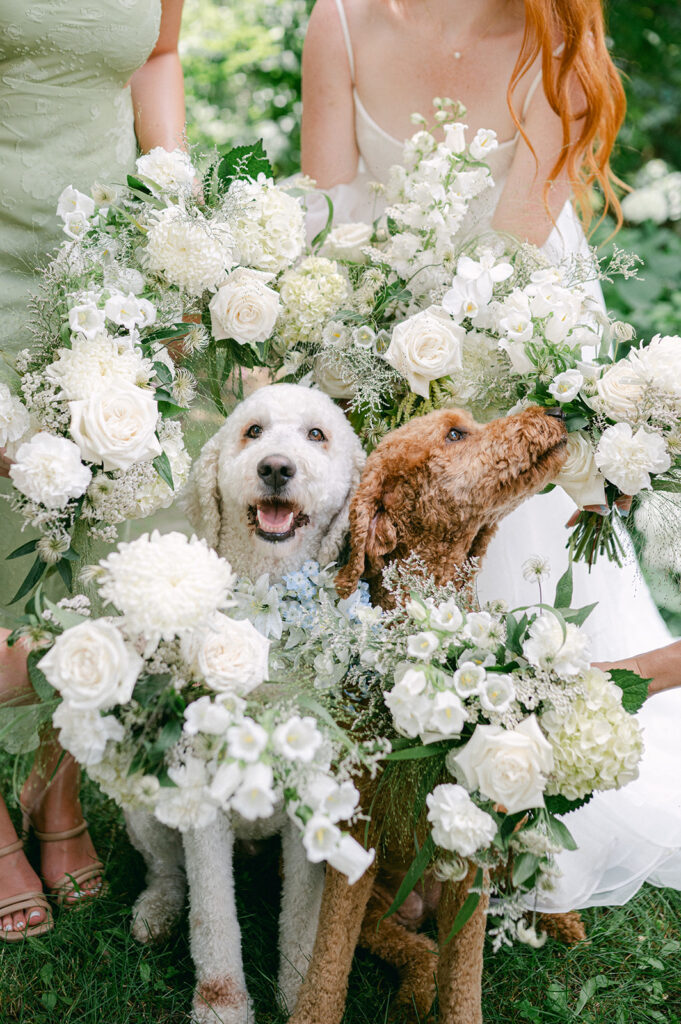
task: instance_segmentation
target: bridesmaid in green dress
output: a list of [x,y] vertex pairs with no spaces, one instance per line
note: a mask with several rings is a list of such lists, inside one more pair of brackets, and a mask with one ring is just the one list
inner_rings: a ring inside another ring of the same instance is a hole
[[[2,0],[0,7],[0,379],[15,389],[17,379],[12,367],[17,353],[29,343],[28,302],[36,287],[36,268],[45,264],[64,237],[55,213],[58,196],[69,183],[87,193],[94,182],[124,182],[138,153],[159,146],[170,149],[183,144],[184,100],[182,73],[177,49],[183,0],[51,0]],[[41,841],[41,876],[47,891],[67,887],[67,903],[99,890],[101,868],[84,824],[78,800],[79,768],[66,756],[48,785],[61,753],[52,740],[41,752],[40,770],[34,770],[22,792],[22,802],[40,836],[50,836]],[[0,798],[0,940],[13,941],[51,928],[51,919],[39,879],[26,860],[4,804]],[[24,651],[0,643],[0,696],[16,698],[28,688]],[[11,598],[26,569],[0,560],[0,625],[12,625],[12,612],[2,608]],[[19,522],[3,500],[0,506],[0,558],[28,538],[19,532]],[[0,448],[0,477],[7,477],[8,462]],[[2,479],[0,492],[8,493],[9,482]],[[80,883],[75,891],[70,877]]]

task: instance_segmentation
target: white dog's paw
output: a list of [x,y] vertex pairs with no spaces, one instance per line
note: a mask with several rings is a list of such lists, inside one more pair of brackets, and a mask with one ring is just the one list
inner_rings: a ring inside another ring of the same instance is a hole
[[166,939],[171,935],[184,907],[185,897],[185,885],[182,879],[169,879],[165,878],[146,888],[139,896],[133,906],[131,932],[136,941],[146,944]]
[[255,1013],[248,992],[231,978],[226,977],[208,981],[204,981],[197,984],[194,995],[191,1019],[194,1024],[255,1024]]

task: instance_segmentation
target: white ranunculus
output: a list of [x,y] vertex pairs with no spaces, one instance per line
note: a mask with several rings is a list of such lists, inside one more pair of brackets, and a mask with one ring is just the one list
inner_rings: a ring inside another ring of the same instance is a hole
[[340,829],[327,817],[321,814],[314,814],[307,823],[303,835],[303,843],[309,860],[314,863],[326,860],[331,852],[336,849],[341,837]]
[[198,210],[191,215],[181,206],[174,205],[154,212],[152,222],[149,226],[146,239],[145,260],[148,269],[163,276],[166,281],[192,296],[199,297],[205,290],[215,290],[236,261],[234,240],[225,224],[209,222]]
[[183,729],[187,735],[195,735],[201,733],[216,735],[223,735],[232,723],[234,717],[222,704],[213,702],[208,696],[203,696],[187,706],[184,712],[185,723]]
[[313,759],[323,740],[322,736],[316,726],[315,718],[308,716],[304,717],[292,716],[287,722],[280,725],[275,728],[272,739],[275,750],[287,759],[304,763],[310,763]]
[[541,731],[535,716],[530,715],[511,731],[497,726],[478,725],[472,737],[453,760],[463,777],[463,782],[469,791],[479,790],[482,795],[504,806],[508,813],[544,806],[544,794],[547,776],[553,766],[553,749]]
[[551,611],[543,611],[534,621],[528,631],[528,635],[522,646],[524,656],[530,664],[537,668],[548,671],[554,671],[561,677],[572,678],[587,670],[590,663],[590,640],[587,634],[583,632],[573,623],[566,623],[564,634],[560,620]]
[[9,470],[9,474],[16,488],[27,497],[50,508],[64,508],[71,499],[78,498],[86,491],[91,479],[91,470],[81,462],[81,455],[78,446],[67,439],[40,431],[19,447],[15,459]]
[[240,255],[240,262],[256,269],[272,273],[278,273],[290,266],[299,258],[305,245],[305,224],[304,213],[300,200],[281,189],[270,179],[259,178],[258,181],[235,180],[230,187],[224,205],[225,218],[233,232]]
[[227,732],[228,753],[232,758],[252,763],[257,761],[267,745],[268,737],[266,730],[251,718],[245,718],[238,724],[230,727]]
[[499,145],[496,132],[488,129],[479,129],[471,143],[469,149],[470,154],[473,159],[482,161],[486,161],[490,153],[497,149]]
[[336,846],[326,856],[327,863],[336,870],[346,875],[349,885],[355,884],[373,862],[375,857],[374,849],[367,850],[351,836],[346,834],[341,836]]
[[427,716],[424,721],[424,726],[420,734],[422,742],[426,744],[434,742],[460,734],[467,719],[466,711],[459,697],[449,690],[436,692],[434,697],[429,703]]
[[30,427],[30,419],[28,411],[19,398],[13,395],[6,384],[0,382],[0,448],[20,440]]
[[601,436],[594,456],[596,464],[607,480],[613,483],[623,494],[634,495],[643,489],[651,487],[650,475],[666,472],[671,466],[671,458],[664,440],[660,435],[641,427],[634,432],[628,423],[618,423],[607,428]]
[[163,191],[171,193],[189,192],[192,188],[196,173],[188,154],[179,148],[169,151],[158,145],[136,160],[136,169],[137,175],[146,185],[157,186]]
[[58,740],[61,747],[72,755],[81,766],[88,767],[101,762],[108,741],[120,742],[125,736],[125,728],[114,716],[101,716],[98,711],[77,709],[67,701],[62,701],[54,712],[52,721],[54,726],[58,731]]
[[218,612],[197,633],[183,640],[183,652],[188,661],[194,665],[209,687],[218,692],[232,692],[244,696],[268,678],[269,641],[253,625],[249,620],[236,620]]
[[373,229],[371,225],[360,222],[340,224],[333,228],[325,240],[320,254],[331,259],[347,260],[358,263],[366,263],[366,258],[362,251],[363,248],[370,244],[373,233]]
[[594,408],[616,421],[624,421],[634,418],[640,405],[645,384],[645,378],[641,370],[628,359],[622,359],[607,369],[596,382],[596,396],[591,400]]
[[321,390],[331,397],[340,399],[353,397],[355,386],[342,377],[337,361],[331,357],[322,354],[316,358],[314,366],[314,380]]
[[563,372],[557,375],[549,386],[548,390],[559,402],[564,403],[572,401],[578,394],[584,382],[584,377],[577,369],[572,369]]
[[453,676],[453,683],[456,693],[463,699],[480,694],[484,685],[487,673],[484,667],[473,662],[468,661],[460,664]]
[[127,296],[120,293],[113,294],[105,303],[104,312],[108,319],[130,331],[136,328],[148,327],[156,321],[156,309],[152,303],[145,299],[136,297],[131,291]]
[[397,325],[393,330],[390,345],[384,357],[408,382],[413,392],[427,399],[430,392],[430,383],[462,368],[461,348],[465,332],[441,307],[432,306]]
[[93,338],[104,329],[105,319],[105,310],[99,309],[93,302],[73,306],[69,311],[69,326],[72,332],[81,334],[88,339]]
[[480,702],[483,709],[488,712],[502,713],[508,709],[515,697],[515,690],[511,676],[502,673],[494,672],[487,675],[480,692]]
[[79,191],[72,186],[66,186],[58,198],[57,215],[64,219],[69,215],[76,213],[81,213],[84,217],[89,218],[94,214],[95,208],[94,200],[89,196]]
[[134,541],[119,543],[118,548],[99,563],[104,573],[98,584],[102,598],[112,603],[125,617],[127,631],[150,640],[154,638],[170,640],[204,624],[207,618],[230,603],[235,579],[228,562],[220,557],[205,541],[173,531],[165,534],[153,531],[151,535],[145,533]]
[[407,641],[407,651],[410,657],[428,661],[433,653],[440,647],[440,641],[436,634],[430,631],[419,633],[409,637]]
[[227,808],[230,800],[243,781],[243,774],[242,770],[236,761],[223,762],[217,769],[210,787],[210,794],[223,808]]
[[453,598],[432,609],[430,613],[430,624],[432,628],[445,632],[454,633],[458,631],[463,622],[463,615],[455,600]]
[[273,772],[269,765],[259,763],[250,765],[244,770],[242,782],[232,798],[231,807],[244,818],[250,821],[270,817],[274,810],[276,797],[273,788]]
[[497,827],[493,818],[476,806],[465,789],[459,785],[447,783],[436,786],[426,799],[428,810],[428,819],[432,826],[433,839],[437,846],[458,854],[463,857],[469,857],[483,849],[487,849],[496,835]]
[[69,402],[71,417],[70,432],[84,459],[96,464],[102,464],[105,471],[120,469],[125,470],[138,463],[150,461],[163,452],[156,434],[156,430],[159,413],[156,401],[149,393],[129,383],[121,382],[112,385],[105,390],[95,392],[87,399]]
[[567,457],[560,472],[553,482],[564,490],[580,509],[588,505],[605,505],[606,501],[604,477],[599,471],[594,458],[594,449],[588,437],[579,431],[568,435],[567,442]]
[[281,308],[279,294],[267,285],[270,275],[254,270],[241,267],[231,272],[211,300],[209,305],[213,337],[217,340],[230,338],[240,344],[254,344],[266,341],[271,335]]
[[81,710],[104,710],[129,701],[144,662],[131,645],[126,642],[117,628],[103,618],[92,621],[86,621],[68,629],[58,637],[50,651],[39,661],[39,667],[49,682],[72,707]]

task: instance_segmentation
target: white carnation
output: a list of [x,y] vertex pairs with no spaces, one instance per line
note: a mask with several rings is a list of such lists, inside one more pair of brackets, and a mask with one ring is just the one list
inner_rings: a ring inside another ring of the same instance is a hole
[[279,293],[267,286],[270,276],[261,272],[245,268],[238,268],[231,272],[211,300],[209,305],[213,337],[217,340],[229,338],[240,344],[253,344],[265,342],[273,331],[280,309]]
[[30,424],[30,418],[27,410],[19,398],[13,395],[6,384],[0,382],[0,448],[17,441],[27,432]]
[[440,307],[432,306],[430,308],[414,315],[394,328],[389,348],[384,357],[408,382],[413,392],[427,399],[430,393],[430,382],[442,378],[462,367],[461,348],[465,332]]
[[164,276],[166,280],[192,296],[200,296],[204,291],[215,289],[235,262],[234,241],[224,225],[209,223],[197,210],[192,217],[181,206],[172,206],[160,211],[154,211],[153,219],[148,230],[145,254],[147,268]]
[[99,585],[101,596],[111,602],[125,617],[128,629],[151,640],[163,638],[168,640],[202,624],[218,610],[228,604],[235,579],[228,562],[221,558],[202,540],[175,532],[164,534],[155,531],[130,542],[118,544],[118,549],[98,564],[106,571]]
[[111,622],[101,619],[81,623],[67,630],[58,637],[50,651],[39,661],[39,666],[52,686],[75,708],[81,710],[103,710],[129,701],[143,664],[141,657],[123,638],[120,632]]
[[147,392],[127,382],[113,384],[105,390],[96,391],[87,398],[69,402],[71,416],[70,433],[85,459],[96,464],[102,464],[105,471],[120,469],[125,470],[137,463],[151,461],[163,451],[155,433],[159,415],[155,399]]
[[651,487],[650,475],[666,472],[671,467],[671,458],[663,438],[658,434],[648,431],[641,427],[634,432],[628,423],[618,423],[607,428],[601,436],[594,456],[596,464],[605,478],[614,484],[623,494],[634,495],[643,489]]
[[428,819],[432,826],[433,839],[437,846],[465,857],[471,857],[480,850],[488,848],[496,835],[497,828],[494,819],[475,805],[467,792],[462,786],[454,784],[440,784],[426,798],[428,809]]
[[41,432],[19,447],[15,460],[9,470],[9,474],[16,488],[27,497],[50,508],[64,508],[70,500],[82,496],[91,481],[91,470],[81,462],[81,455],[78,446],[68,439]]
[[677,398],[681,397],[681,336],[662,336],[658,334],[652,340],[649,345],[631,351],[628,360],[644,374],[654,387]]
[[52,721],[54,726],[58,731],[58,740],[61,747],[72,755],[78,763],[86,767],[101,763],[108,741],[120,742],[124,738],[125,730],[121,723],[112,716],[101,716],[97,711],[76,709],[68,702],[64,701],[55,710]]
[[278,273],[293,264],[300,256],[305,245],[305,227],[304,214],[300,201],[276,186],[272,180],[260,179],[256,181],[235,180],[230,187],[225,202],[225,218],[233,233],[240,256],[240,262],[256,269],[273,273]]

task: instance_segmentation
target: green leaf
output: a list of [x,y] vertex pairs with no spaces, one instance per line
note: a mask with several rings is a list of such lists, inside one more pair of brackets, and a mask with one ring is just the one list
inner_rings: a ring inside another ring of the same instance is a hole
[[228,185],[235,179],[256,179],[259,174],[263,174],[268,178],[273,178],[273,171],[266,154],[262,140],[258,140],[254,145],[245,145],[233,148],[226,154],[221,159],[217,169],[218,180]]
[[557,584],[554,603],[557,608],[569,609],[571,605],[573,590],[573,580],[572,563],[569,561],[567,569]]
[[73,577],[71,562],[67,559],[63,558],[57,562],[55,568],[70,593],[72,589]]
[[545,797],[545,805],[547,810],[552,814],[563,815],[577,809],[586,804],[592,799],[592,795],[587,796],[576,800],[571,800],[559,794]]
[[681,493],[681,481],[677,480],[667,480],[663,478],[653,476],[651,479],[651,486],[653,490],[668,493]]
[[6,556],[6,560],[17,558],[34,552],[38,543],[38,539],[34,539],[20,546]]
[[[477,907],[480,900],[481,892],[470,892],[457,914],[450,932],[445,941],[445,945],[461,930],[472,916]],[[482,868],[478,868],[472,887],[472,889],[481,889],[482,883]]]
[[9,604],[13,604],[28,594],[40,580],[46,571],[47,565],[39,558],[37,558],[17,592]]
[[132,175],[128,174],[127,177],[127,185],[130,189],[141,193],[145,196],[152,196],[151,189],[139,179]]
[[134,694],[135,700],[144,708],[150,708],[155,704],[162,693],[169,687],[171,680],[171,675],[168,673],[164,673],[145,677],[135,685]]
[[609,979],[604,975],[598,975],[587,979],[582,988],[574,1010],[575,1016],[579,1015],[589,1000],[595,993],[599,989],[607,987],[610,983]]
[[41,701],[46,702],[53,702],[56,698],[55,690],[48,681],[42,670],[38,667],[38,663],[46,652],[36,650],[29,653],[27,663],[29,679]]
[[156,739],[151,746],[150,751],[151,755],[163,755],[167,750],[178,742],[182,734],[182,724],[179,720],[174,719],[165,723]]
[[170,463],[168,456],[166,452],[162,452],[162,454],[156,457],[152,463],[158,474],[171,490],[174,490],[174,485]]
[[159,381],[163,384],[172,384],[173,378],[172,372],[165,363],[158,361],[154,361],[153,366]]
[[563,848],[571,851],[578,849],[577,844],[566,825],[559,819],[550,814],[546,814],[545,820],[548,828],[555,841],[559,843]]
[[185,407],[179,405],[173,402],[164,399],[159,401],[157,398],[157,404],[159,412],[164,418],[169,418],[177,415],[178,412],[185,411]]
[[528,881],[535,873],[539,865],[539,859],[536,855],[526,852],[518,855],[515,859],[513,865],[513,872],[512,876],[514,885],[519,886]]
[[589,419],[585,416],[581,414],[574,414],[566,417],[565,426],[568,433],[572,433],[582,429],[589,425]]
[[54,710],[58,702],[54,697],[54,690],[51,704],[42,703],[33,705],[14,707],[7,706],[0,708],[0,747],[10,754],[16,755],[29,753],[38,747],[40,739],[39,732],[42,725],[46,722],[50,721]]
[[53,619],[57,621],[61,626],[65,630],[82,623],[87,617],[70,610],[62,608],[47,598],[43,597],[44,602],[47,608],[49,608]]
[[647,698],[650,679],[645,679],[636,673],[626,669],[611,669],[610,674],[613,681],[622,691],[622,704],[626,711],[632,714],[639,710]]
[[172,326],[168,327],[164,327],[145,335],[142,344],[145,345],[152,342],[175,339],[185,336],[189,328],[197,325],[193,322],[179,322]]
[[434,852],[434,842],[430,833],[423,845],[416,855],[402,881],[391,906],[386,912],[381,920],[389,917],[398,910],[426,870]]
[[312,240],[311,247],[315,252],[324,243],[332,228],[333,222],[334,206],[329,194],[322,193],[327,204],[327,220],[323,227]]
[[385,761],[396,761],[413,760],[431,757],[440,754],[446,753],[450,748],[448,744],[440,744],[435,743],[431,744],[414,746],[396,750],[386,755]]
[[566,622],[570,622],[578,626],[582,625],[597,606],[598,602],[573,610],[564,610],[563,613]]

